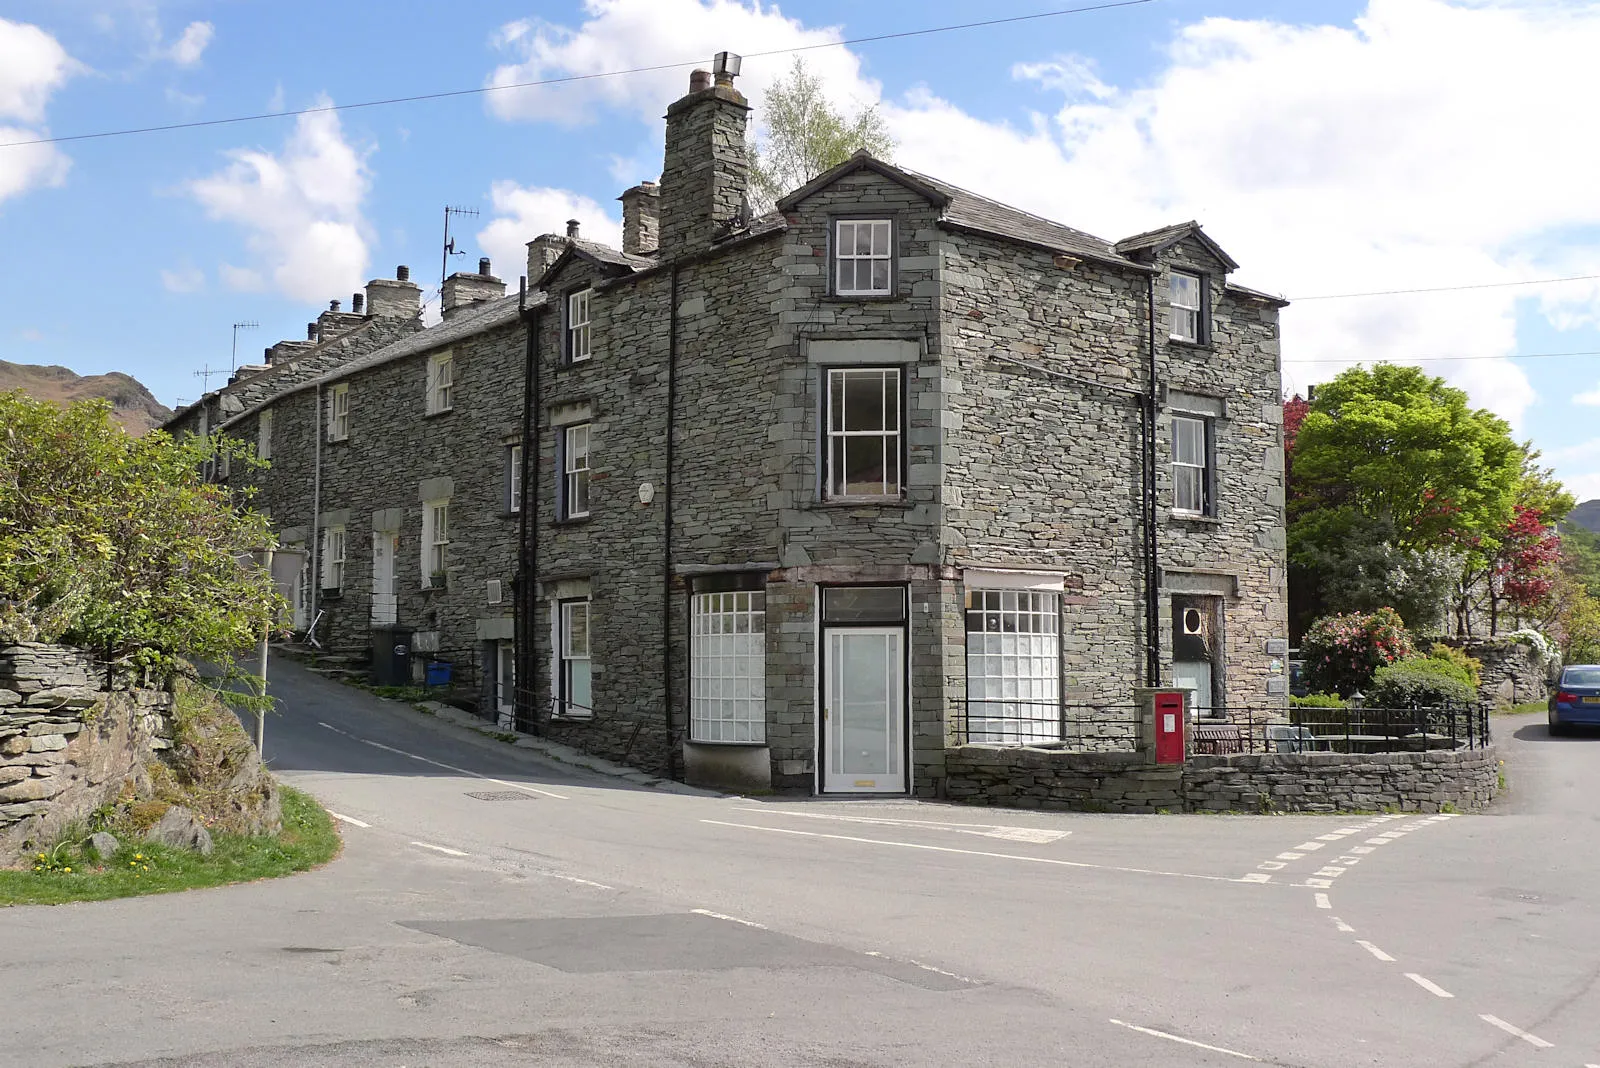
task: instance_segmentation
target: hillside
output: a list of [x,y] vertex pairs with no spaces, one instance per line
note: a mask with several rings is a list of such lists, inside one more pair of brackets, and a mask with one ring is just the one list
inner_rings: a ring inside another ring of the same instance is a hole
[[109,399],[113,405],[113,417],[130,433],[137,437],[171,417],[171,410],[160,404],[142,384],[130,376],[119,372],[84,377],[64,367],[15,364],[0,360],[0,391],[20,390],[35,398],[61,403],[98,398]]
[[1568,522],[1596,533],[1600,533],[1600,498],[1584,502],[1576,506],[1567,518]]

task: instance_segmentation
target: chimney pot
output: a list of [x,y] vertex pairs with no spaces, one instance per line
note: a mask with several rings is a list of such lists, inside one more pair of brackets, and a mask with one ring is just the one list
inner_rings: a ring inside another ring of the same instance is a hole
[[710,72],[703,70],[697,69],[691,72],[689,87],[691,93],[703,91],[710,88],[712,84],[712,76]]
[[329,305],[329,311],[336,312],[340,311],[341,303],[339,299],[331,299]]
[[580,223],[578,219],[569,219],[566,223],[566,235],[568,238],[575,239],[579,237]]
[[312,341],[317,340],[318,334],[318,324],[315,322],[309,322],[306,327],[307,331],[307,340]]
[[360,293],[356,293],[352,295],[352,313],[361,314],[364,312],[364,305],[365,301],[364,294]]
[[396,280],[401,281],[408,281],[410,277],[408,266],[402,265],[397,267],[396,272]]
[[483,276],[487,276],[491,274],[491,260],[487,257],[481,257],[479,263],[479,268],[478,273]]

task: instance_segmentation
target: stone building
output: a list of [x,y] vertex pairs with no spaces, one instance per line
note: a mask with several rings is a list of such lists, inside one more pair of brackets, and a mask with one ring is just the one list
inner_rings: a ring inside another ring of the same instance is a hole
[[1284,704],[1285,562],[1277,299],[1227,281],[1237,264],[1194,222],[1110,242],[858,153],[754,218],[747,207],[746,102],[727,75],[694,74],[688,94],[669,107],[663,174],[622,194],[625,247],[611,250],[569,231],[531,240],[525,286],[509,297],[487,263],[445,284],[443,323],[358,352],[242,404],[209,427],[261,442],[272,468],[253,477],[285,543],[304,544],[316,560],[299,617],[336,649],[367,650],[374,625],[410,624],[422,649],[474,680],[485,712],[611,758],[691,781],[825,793],[942,794],[945,750],[967,741],[1113,748],[1131,743],[1133,688],[1158,683],[1193,688],[1197,715]]

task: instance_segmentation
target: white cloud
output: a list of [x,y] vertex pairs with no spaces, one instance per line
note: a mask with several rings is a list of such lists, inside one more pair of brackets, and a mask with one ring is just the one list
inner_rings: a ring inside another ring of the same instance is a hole
[[[0,143],[32,141],[48,135],[42,125],[50,94],[81,69],[55,38],[36,26],[0,19],[0,119],[12,119],[16,124],[0,123]],[[70,160],[52,144],[34,144],[0,150],[0,201],[40,186],[61,185],[70,166]]]
[[202,271],[190,265],[173,270],[162,269],[159,273],[164,288],[170,292],[182,294],[198,292],[205,287],[205,276]]
[[255,270],[226,263],[221,263],[218,269],[218,275],[223,284],[232,290],[242,292],[264,292],[269,287],[261,273]]
[[[776,6],[725,0],[585,0],[586,21],[575,30],[536,19],[507,23],[495,34],[494,43],[513,60],[493,70],[487,84],[501,86],[554,77],[592,74],[661,64],[677,58],[709,68],[715,52],[728,50],[743,54],[842,40],[839,27],[807,28],[797,19],[784,17]],[[575,124],[591,121],[598,107],[625,109],[652,123],[659,120],[667,104],[687,91],[688,67],[491,93],[486,96],[490,112],[503,119],[530,119]],[[841,101],[869,103],[880,94],[877,84],[863,78],[858,57],[845,48],[826,48],[807,53],[807,63]],[[738,86],[752,101],[789,68],[789,58],[777,55],[747,62]]]
[[615,215],[590,198],[562,189],[520,186],[510,181],[496,181],[491,188],[491,200],[495,216],[477,235],[479,247],[492,258],[498,277],[514,279],[526,272],[526,243],[545,233],[565,234],[566,220],[578,219],[582,237],[617,248],[621,243],[620,214]]
[[166,57],[179,66],[187,67],[197,64],[214,36],[214,27],[212,23],[204,21],[196,21],[190,23],[176,41],[169,47],[163,50]]
[[302,114],[281,152],[237,148],[227,153],[230,163],[216,174],[186,183],[186,189],[214,219],[232,222],[243,228],[252,263],[246,268],[224,264],[218,269],[225,285],[243,289],[268,286],[294,299],[317,302],[350,292],[364,280],[369,260],[368,226],[361,210],[371,183],[364,151],[346,141],[336,112]]
[[1575,395],[1572,399],[1574,404],[1589,406],[1600,406],[1600,389],[1586,392]]

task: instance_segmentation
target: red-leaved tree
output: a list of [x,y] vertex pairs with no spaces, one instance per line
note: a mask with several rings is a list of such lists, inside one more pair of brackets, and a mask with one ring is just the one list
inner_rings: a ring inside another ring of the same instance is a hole
[[1519,504],[1502,536],[1499,550],[1493,559],[1489,576],[1490,610],[1490,633],[1496,633],[1501,608],[1509,608],[1517,617],[1540,606],[1554,587],[1561,549],[1560,537],[1541,511]]

